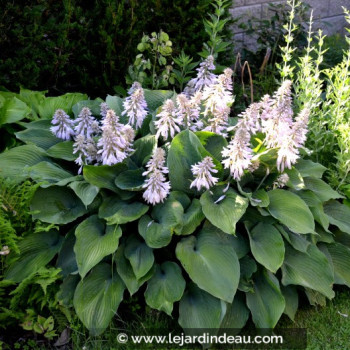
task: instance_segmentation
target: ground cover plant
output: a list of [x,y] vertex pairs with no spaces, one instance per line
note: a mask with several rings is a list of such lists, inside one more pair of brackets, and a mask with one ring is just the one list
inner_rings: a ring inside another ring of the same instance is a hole
[[[182,328],[243,328],[250,317],[257,328],[274,328],[283,314],[294,320],[300,296],[306,296],[312,306],[334,298],[334,284],[350,286],[348,267],[350,262],[350,207],[346,205],[345,196],[324,181],[327,168],[316,161],[315,156],[326,157],[318,149],[314,154],[306,147],[313,139],[316,115],[323,108],[346,112],[347,108],[329,93],[329,101],[322,101],[319,65],[323,54],[321,33],[316,61],[311,61],[311,30],[305,55],[298,61],[300,71],[291,66],[293,26],[292,20],[286,27],[286,47],[282,49],[281,80],[276,91],[253,103],[237,117],[231,114],[234,102],[231,67],[216,71],[217,53],[227,45],[220,38],[205,45],[196,77],[182,81],[183,91],[145,89],[138,81],[133,82],[126,97],[112,96],[90,100],[86,94],[67,94],[57,97],[46,97],[44,92],[23,90],[18,94],[2,91],[0,98],[2,105],[1,121],[11,138],[0,158],[0,175],[12,184],[33,185],[27,197],[32,221],[17,243],[13,233],[1,238],[1,255],[3,270],[2,295],[12,295],[1,307],[2,319],[22,320],[23,326],[49,338],[54,337],[57,317],[69,323],[77,316],[92,336],[98,336],[108,328],[120,305],[135,296],[149,307],[172,316]],[[26,293],[30,295],[31,308],[24,313],[10,314],[10,306],[17,306],[24,302]],[[153,38],[169,47],[167,37],[161,32]],[[10,218],[7,204],[2,201],[6,222],[18,224]],[[147,84],[157,87],[156,79],[151,79]],[[346,155],[345,145],[336,155]],[[220,16],[220,1],[216,18],[212,17],[212,23]],[[208,30],[214,39],[219,31]],[[341,173],[343,186],[348,181]],[[344,62],[337,69],[341,75]],[[158,47],[153,52],[162,53]]]

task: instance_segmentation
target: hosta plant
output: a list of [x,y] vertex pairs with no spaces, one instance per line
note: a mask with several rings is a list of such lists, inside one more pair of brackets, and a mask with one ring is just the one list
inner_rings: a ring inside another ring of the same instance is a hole
[[[242,328],[251,314],[256,327],[274,328],[283,313],[293,319],[298,307],[299,295],[305,293],[312,305],[334,297],[333,284],[350,285],[349,265],[350,261],[350,208],[336,200],[342,197],[322,180],[325,167],[307,159],[303,146],[306,140],[309,110],[307,106],[295,117],[292,109],[291,82],[285,81],[277,92],[252,105],[237,118],[230,117],[230,106],[233,102],[230,68],[218,77],[213,72],[213,58],[209,57],[198,67],[198,76],[190,82],[184,94],[177,95],[172,92],[143,90],[138,83],[133,84],[126,99],[108,95],[106,102],[88,100],[78,102],[72,109],[61,107],[46,119],[25,124],[25,130],[17,133],[17,137],[26,144],[0,154],[0,167],[5,175],[20,180],[28,177],[40,184],[31,203],[32,218],[58,226],[47,232],[28,235],[21,242],[23,250],[7,268],[5,279],[19,283],[30,274],[48,264],[60,267],[63,280],[57,297],[62,305],[72,308],[94,336],[104,331],[116,313],[121,302],[134,294],[143,295],[147,305],[170,315],[178,315],[178,322],[184,328]],[[14,252],[9,255],[13,261],[16,257]]]

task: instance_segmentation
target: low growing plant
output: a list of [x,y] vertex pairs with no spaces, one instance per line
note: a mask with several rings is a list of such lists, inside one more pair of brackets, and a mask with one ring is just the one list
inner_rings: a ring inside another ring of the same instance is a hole
[[150,307],[178,317],[181,328],[243,328],[250,315],[257,328],[274,328],[283,313],[293,319],[298,307],[299,294],[305,294],[312,305],[334,297],[333,284],[350,285],[350,278],[347,267],[350,262],[350,208],[336,200],[343,197],[321,179],[326,167],[310,160],[304,150],[310,109],[307,105],[294,117],[291,93],[292,83],[286,79],[272,97],[267,95],[259,102],[253,104],[237,118],[230,118],[230,108],[234,99],[232,93],[232,70],[228,68],[219,77],[213,73],[213,57],[209,56],[198,69],[198,76],[188,83],[186,94],[177,95],[173,92],[143,90],[139,83],[134,83],[127,98],[108,96],[105,101],[80,101],[71,108],[64,105],[43,120],[25,124],[25,130],[17,133],[17,137],[27,144],[9,150],[0,155],[0,165],[4,176],[15,178],[29,178],[40,184],[31,203],[32,219],[58,226],[47,232],[33,233],[21,240],[25,250],[20,255],[10,254],[4,280],[19,284],[29,275],[48,265],[60,267],[63,280],[57,295],[60,305],[73,309],[92,335],[101,334],[108,326],[122,300],[138,293]]

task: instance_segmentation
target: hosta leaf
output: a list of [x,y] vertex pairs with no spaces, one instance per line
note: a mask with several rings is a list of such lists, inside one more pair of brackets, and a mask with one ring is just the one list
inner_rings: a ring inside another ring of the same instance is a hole
[[254,257],[257,261],[269,270],[275,273],[281,266],[283,262],[284,258],[285,249],[283,239],[279,231],[271,224],[259,223],[252,230],[248,231],[250,242],[251,250]]
[[[202,194],[200,200],[204,214],[209,221],[226,233],[235,234],[236,230],[236,224],[245,212],[248,206],[248,200],[245,198],[237,194],[234,190],[230,189],[226,192],[222,194],[223,187],[219,186],[210,191],[209,190]],[[218,202],[221,196],[225,198]]]
[[155,136],[156,135],[148,135],[143,137],[136,140],[133,145],[133,149],[136,151],[131,155],[131,160],[140,167],[144,166],[147,162],[152,154],[157,145],[157,140]]
[[144,215],[139,221],[138,225],[138,229],[139,233],[144,239],[148,246],[152,248],[159,248],[167,246],[170,242],[172,237],[172,232],[171,228],[162,226],[164,225],[155,222],[149,215]]
[[123,282],[120,278],[117,273],[113,272],[113,268],[109,264],[101,263],[93,269],[87,277],[78,283],[74,296],[74,305],[77,315],[93,336],[101,334],[108,326],[111,320],[114,316],[123,297],[125,287]]
[[86,206],[90,205],[96,197],[99,192],[99,188],[85,181],[75,181],[71,183],[70,182],[69,186],[81,200],[84,204]]
[[330,299],[334,297],[334,293],[332,289],[333,279],[333,273],[326,257],[316,246],[312,245],[308,247],[307,253],[303,253],[294,249],[287,245],[286,246],[286,253],[284,262],[282,266],[282,284],[286,286],[289,285],[300,285],[312,289],[321,293]]
[[247,305],[252,314],[253,321],[256,327],[261,328],[274,328],[281,316],[285,308],[285,300],[281,292],[277,278],[271,273],[265,270],[256,273],[254,280],[254,292],[248,293],[246,295],[247,301]]
[[54,184],[61,181],[65,179],[72,178],[73,174],[64,170],[54,163],[50,162],[43,161],[28,168],[27,170],[29,175],[34,181],[39,182],[45,181],[45,184],[42,185],[42,187],[46,187],[49,185]]
[[72,106],[78,102],[83,100],[87,100],[87,95],[79,93],[68,93],[58,97],[46,97],[44,101],[38,106],[38,113],[42,119],[51,119],[57,109],[63,109],[66,113],[70,113],[72,109]]
[[142,175],[145,170],[143,169],[137,169],[135,170],[128,170],[124,172],[123,172],[116,177],[115,183],[117,187],[123,190],[136,191],[141,191],[143,190],[142,186],[144,185],[146,178]]
[[37,117],[38,110],[38,106],[45,100],[45,95],[48,91],[34,91],[26,89],[20,88],[20,92],[18,96],[19,100],[20,99],[28,105],[34,112],[36,117]]
[[71,230],[65,237],[57,259],[57,267],[61,269],[61,272],[64,277],[68,276],[70,274],[78,274],[78,267],[74,250],[74,246],[76,241],[76,236],[75,238],[74,230]]
[[107,197],[102,204],[99,209],[99,217],[105,219],[109,225],[116,224],[122,224],[134,221],[138,219],[142,216],[147,212],[149,207],[143,203],[137,202],[133,202],[129,203],[121,200],[117,197]]
[[184,214],[183,219],[183,226],[181,231],[181,235],[187,235],[192,234],[195,230],[201,223],[205,217],[203,213],[201,204],[199,200],[194,198],[191,204],[187,209]]
[[194,134],[197,136],[201,143],[208,152],[216,159],[221,161],[222,157],[222,149],[227,146],[227,142],[225,138],[222,136],[218,134],[212,132],[206,131],[199,131]]
[[344,245],[339,243],[332,244],[327,244],[326,246],[331,258],[334,269],[334,282],[337,284],[341,284],[350,287],[350,249]]
[[133,271],[130,261],[125,257],[124,253],[125,249],[125,245],[121,244],[118,248],[115,257],[116,264],[118,273],[122,279],[126,286],[130,294],[131,295],[135,294],[143,284],[153,276],[155,268],[151,268],[144,276],[139,279],[137,279]]
[[183,329],[194,329],[199,328],[199,330],[205,328],[219,328],[226,311],[226,304],[221,300],[216,298],[199,288],[194,283],[190,283],[187,290],[181,300],[179,307],[179,317],[178,322]]
[[324,211],[325,213],[328,217],[331,224],[337,226],[340,230],[349,234],[350,234],[350,207],[347,206],[338,202],[339,201],[332,200],[334,201],[330,201],[324,205]]
[[124,254],[127,259],[129,260],[136,278],[139,279],[146,275],[152,267],[154,263],[154,257],[152,249],[143,242],[139,240],[134,236],[130,236],[126,242]]
[[63,239],[56,230],[51,230],[47,232],[33,233],[26,236],[19,242],[18,246],[21,253],[19,257],[16,261],[11,263],[3,278],[19,283],[30,275],[36,272],[50,262],[60,249],[62,245]]
[[246,301],[243,293],[237,292],[233,301],[231,304],[227,304],[227,310],[224,318],[221,324],[220,328],[225,329],[237,329],[237,334],[238,330],[243,328],[248,320],[250,312],[246,305]]
[[307,177],[322,178],[323,173],[328,169],[322,165],[318,163],[315,163],[310,160],[299,159],[295,166],[295,168],[299,171],[302,176],[303,177]]
[[9,177],[14,179],[22,180],[29,176],[26,172],[26,168],[34,165],[43,161],[50,161],[44,150],[33,145],[26,145],[13,148],[0,154],[0,176],[5,177]]
[[47,154],[51,157],[59,159],[61,159],[69,161],[73,161],[77,158],[77,154],[73,154],[73,141],[63,141],[65,142],[60,142],[54,145],[47,150]]
[[281,285],[281,290],[283,295],[285,299],[285,308],[284,312],[293,322],[296,313],[298,309],[298,293],[296,289],[297,288],[292,285],[290,285],[285,287]]
[[51,147],[62,141],[62,140],[53,135],[51,131],[43,129],[26,129],[15,134],[17,138],[18,139],[28,144],[33,144],[43,149],[47,150]]
[[173,303],[180,300],[185,290],[186,283],[182,275],[180,267],[176,263],[167,261],[161,265],[157,265],[155,273],[152,278],[148,281],[145,296],[146,303],[151,307],[158,310],[166,312],[170,316],[173,309]]
[[174,93],[173,91],[165,90],[151,90],[145,89],[144,92],[145,100],[146,100],[149,111],[154,111],[164,103],[166,99],[170,99],[173,97]]
[[106,98],[106,102],[109,108],[113,110],[116,114],[116,115],[120,117],[120,120],[124,123],[126,123],[127,119],[127,117],[126,116],[122,116],[123,108],[123,100],[118,96],[114,96],[108,95]]
[[88,165],[83,167],[83,173],[85,180],[91,184],[100,188],[105,188],[114,191],[119,191],[115,184],[115,180],[118,175],[123,171],[127,170],[127,166],[123,163],[120,163],[112,166],[105,165],[97,166]]
[[287,226],[290,230],[296,233],[306,234],[307,233],[313,233],[315,229],[314,219],[312,214],[310,210],[304,201],[300,197],[293,193],[288,191],[279,189],[273,190],[268,192],[270,200],[270,204],[268,208],[271,215],[277,219],[283,224]]
[[176,248],[176,255],[184,268],[194,282],[202,289],[216,297],[231,303],[236,292],[239,281],[240,273],[239,262],[232,241],[235,238],[218,231],[212,231],[204,228],[197,237],[192,236],[182,239],[178,244]]
[[27,117],[30,116],[31,110],[31,108],[25,103],[16,97],[12,97],[5,100],[3,104],[0,108],[0,125],[10,123],[14,123]]
[[262,208],[266,207],[268,206],[270,202],[269,197],[266,191],[262,189],[259,189],[259,190],[253,193],[251,199],[250,197],[250,202],[252,206],[258,206]]
[[[198,138],[190,130],[185,130],[175,136],[171,143],[167,159],[169,171],[169,177],[172,189],[176,191],[181,191],[192,194],[198,191],[194,188],[190,189],[190,185],[194,178],[191,170],[191,166],[200,161],[207,156],[212,156],[205,149]],[[217,160],[213,159],[217,169],[221,171],[223,166]]]
[[47,188],[39,188],[35,193],[31,203],[30,208],[33,213],[33,219],[38,219],[45,222],[56,224],[65,224],[73,221],[86,213],[86,209],[83,204],[73,191],[67,188],[55,186]]
[[117,250],[122,231],[120,227],[114,226],[106,226],[106,224],[95,215],[88,218],[81,223],[79,225],[75,230],[76,242],[74,246],[74,250],[80,275],[83,279],[89,271],[95,266],[105,257],[113,253]]
[[305,184],[303,178],[298,170],[294,168],[290,169],[286,169],[285,172],[288,175],[289,179],[286,185],[291,188],[295,189],[297,191],[301,190],[305,188]]
[[326,183],[322,180],[317,178],[307,177],[305,177],[304,180],[306,188],[314,192],[321,200],[323,202],[327,201],[331,199],[343,198],[343,196],[339,194],[339,193],[335,191]]
[[80,280],[80,276],[78,275],[68,275],[63,281],[57,293],[57,298],[60,303],[62,303],[63,306],[68,307],[72,307],[73,303],[74,293],[78,284]]

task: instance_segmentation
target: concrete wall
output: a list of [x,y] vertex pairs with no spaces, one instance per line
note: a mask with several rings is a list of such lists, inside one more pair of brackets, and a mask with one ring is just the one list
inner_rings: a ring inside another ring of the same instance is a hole
[[[255,40],[251,35],[248,36],[242,29],[238,27],[239,23],[246,22],[250,18],[254,17],[262,19],[272,17],[268,10],[268,3],[281,4],[286,4],[286,1],[264,0],[233,0],[233,5],[230,11],[234,18],[238,19],[237,25],[234,26],[233,31],[237,49],[243,45],[243,44],[249,48],[254,50]],[[323,29],[325,34],[330,35],[338,32],[345,33],[344,27],[346,24],[343,13],[342,5],[350,10],[350,0],[303,0],[303,2],[309,4],[313,10],[314,18],[314,31],[319,28]]]

